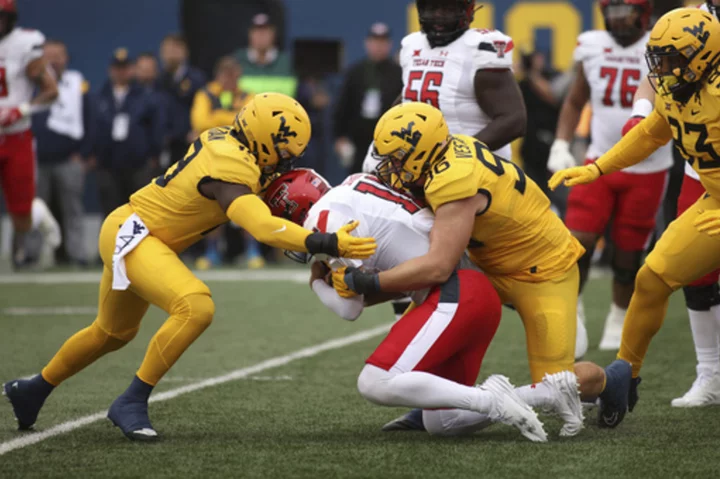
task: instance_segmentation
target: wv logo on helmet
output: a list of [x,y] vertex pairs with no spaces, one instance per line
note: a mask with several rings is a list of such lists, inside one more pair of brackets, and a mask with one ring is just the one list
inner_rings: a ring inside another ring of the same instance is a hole
[[697,38],[702,41],[707,41],[710,33],[705,31],[705,22],[700,22],[699,24],[692,27],[683,27],[683,31],[689,33]]
[[277,134],[272,134],[273,143],[278,144],[282,143],[285,144],[289,143],[289,137],[297,137],[297,133],[290,128],[287,124],[285,116],[281,116],[280,121],[280,125]]
[[415,121],[411,121],[407,126],[399,131],[392,131],[391,136],[397,137],[405,141],[415,147],[417,146],[422,137],[422,133],[419,131],[412,131],[415,125]]

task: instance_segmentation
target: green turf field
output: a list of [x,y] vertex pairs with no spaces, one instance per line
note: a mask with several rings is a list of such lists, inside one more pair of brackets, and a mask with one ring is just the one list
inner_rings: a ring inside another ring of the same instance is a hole
[[[191,348],[156,389],[155,396],[169,390],[170,399],[151,405],[151,418],[164,440],[152,445],[131,444],[106,420],[96,421],[62,435],[51,427],[102,412],[127,385],[144,354],[145,344],[164,318],[159,310],[151,310],[137,338],[124,349],[106,357],[52,393],[39,419],[36,431],[53,436],[31,445],[34,435],[17,433],[8,403],[0,400],[0,477],[189,477],[445,477],[565,477],[602,478],[625,477],[720,477],[720,409],[679,410],[669,407],[670,400],[686,391],[694,378],[694,355],[681,296],[675,294],[664,328],[654,341],[644,369],[638,409],[616,430],[601,430],[594,426],[594,415],[587,420],[587,428],[575,439],[558,438],[559,423],[550,417],[544,420],[551,442],[532,445],[515,430],[499,424],[468,439],[439,439],[419,433],[380,433],[380,426],[403,410],[380,408],[365,402],[355,390],[355,381],[364,359],[382,339],[377,328],[391,321],[389,305],[370,309],[355,323],[345,323],[325,310],[306,285],[295,282],[209,282],[218,308],[215,322]],[[97,291],[93,283],[37,285],[0,284],[0,381],[33,374],[50,358],[66,337],[92,321]],[[516,385],[528,382],[522,327],[516,315],[507,311],[480,374],[506,373]],[[585,299],[592,345],[598,343],[609,295],[608,279],[590,282]],[[178,388],[196,385],[209,378],[222,377],[236,370],[236,379],[174,397]],[[615,355],[592,350],[587,358],[606,365]],[[83,307],[78,315],[48,314],[62,307]],[[364,340],[356,334],[373,329],[376,336]],[[341,337],[345,341],[326,343]]]

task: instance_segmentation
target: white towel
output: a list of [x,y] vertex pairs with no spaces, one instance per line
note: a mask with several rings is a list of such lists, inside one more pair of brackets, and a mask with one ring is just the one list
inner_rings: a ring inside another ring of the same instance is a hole
[[83,110],[83,89],[84,77],[78,72],[69,70],[63,73],[58,83],[58,98],[51,106],[47,124],[49,129],[59,134],[70,137],[75,140],[81,140],[84,135]]
[[149,233],[148,229],[138,215],[134,213],[123,223],[118,232],[116,238],[116,244],[112,261],[113,279],[112,290],[127,290],[130,284],[127,274],[124,257],[139,245],[140,243]]

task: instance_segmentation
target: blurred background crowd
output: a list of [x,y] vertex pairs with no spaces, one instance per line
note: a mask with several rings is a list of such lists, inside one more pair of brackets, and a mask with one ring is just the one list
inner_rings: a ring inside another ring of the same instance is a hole
[[[83,268],[95,262],[97,230],[103,216],[127,201],[129,196],[186,154],[189,144],[205,129],[230,124],[237,112],[256,94],[275,90],[295,97],[306,107],[313,124],[313,139],[300,164],[317,170],[335,185],[349,173],[359,172],[377,120],[402,92],[402,77],[396,56],[402,36],[418,28],[413,2],[354,2],[257,0],[238,2],[223,0],[132,0],[101,10],[89,0],[54,2],[47,0],[19,0],[19,25],[41,29],[48,39],[43,52],[59,86],[61,107],[32,116],[39,172],[38,195],[45,200],[62,225],[64,246],[49,261]],[[513,160],[521,164],[529,175],[544,187],[548,175],[546,165],[562,100],[572,79],[572,52],[578,32],[603,26],[593,2],[582,0],[546,2],[529,1],[483,2],[474,26],[501,29],[513,37],[518,48],[515,69],[528,111],[527,136],[515,145]],[[242,262],[257,269],[275,256],[229,226],[189,253],[199,267]],[[678,159],[663,215],[672,218],[683,167]],[[590,111],[577,131],[577,156],[582,159]],[[683,2],[655,0],[660,13]],[[563,213],[563,194],[551,197],[559,213]],[[54,16],[53,11],[64,12],[76,8],[86,13]],[[100,58],[100,44],[107,44],[110,35],[113,45]],[[104,34],[101,26],[114,24],[112,35]],[[75,18],[72,25],[63,24],[64,18]],[[75,24],[85,18],[85,26]]]

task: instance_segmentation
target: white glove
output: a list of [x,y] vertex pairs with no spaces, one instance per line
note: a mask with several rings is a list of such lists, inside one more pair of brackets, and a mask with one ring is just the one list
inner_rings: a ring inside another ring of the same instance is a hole
[[557,138],[551,146],[547,167],[553,174],[561,170],[577,166],[577,163],[574,157],[570,151],[570,146],[569,142]]

